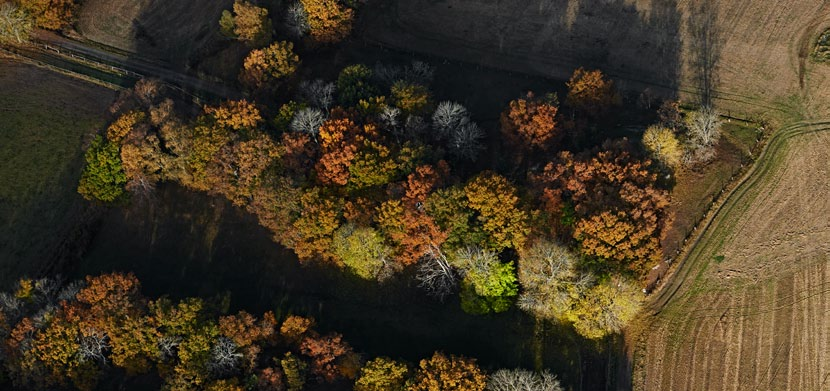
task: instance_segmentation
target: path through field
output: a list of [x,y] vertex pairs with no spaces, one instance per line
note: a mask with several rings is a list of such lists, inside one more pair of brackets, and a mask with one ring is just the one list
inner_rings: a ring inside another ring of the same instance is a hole
[[830,388],[830,257],[830,122],[813,121],[790,126],[775,135],[754,170],[718,212],[711,225],[673,279],[653,303],[638,341],[634,358],[634,390],[821,390]]

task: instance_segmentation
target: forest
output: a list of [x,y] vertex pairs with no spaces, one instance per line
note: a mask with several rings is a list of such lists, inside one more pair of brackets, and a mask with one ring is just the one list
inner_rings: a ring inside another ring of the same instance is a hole
[[[649,284],[649,272],[666,259],[661,242],[674,217],[668,209],[679,172],[699,170],[716,159],[723,121],[710,104],[687,104],[646,91],[632,97],[599,69],[578,67],[567,81],[546,91],[517,91],[490,120],[476,118],[464,105],[434,93],[436,66],[428,61],[357,63],[317,76],[303,59],[347,40],[365,7],[362,0],[303,0],[281,6],[238,0],[210,27],[225,40],[242,42],[247,50],[236,80],[226,81],[241,93],[238,97],[218,99],[189,98],[162,80],[146,78],[121,91],[107,114],[109,121],[87,145],[77,192],[90,202],[109,208],[150,205],[159,185],[172,182],[189,190],[223,198],[255,217],[271,234],[275,245],[291,249],[303,265],[332,265],[351,277],[382,285],[393,279],[410,278],[430,299],[481,317],[505,312],[515,307],[542,322],[565,325],[587,340],[602,342],[620,333],[638,312]],[[315,390],[334,384],[357,390],[562,390],[556,376],[544,368],[483,370],[474,359],[439,351],[415,364],[356,352],[341,334],[316,332],[313,318],[287,314],[230,314],[220,299],[145,297],[135,275],[114,272],[67,283],[55,277],[21,278],[16,286],[0,295],[1,376],[22,388],[72,387],[91,390],[125,376],[163,389],[245,390]],[[0,7],[0,40],[7,43],[24,42],[37,28],[61,31],[72,27],[79,4],[69,0],[15,0]],[[623,125],[641,125],[634,133]]]

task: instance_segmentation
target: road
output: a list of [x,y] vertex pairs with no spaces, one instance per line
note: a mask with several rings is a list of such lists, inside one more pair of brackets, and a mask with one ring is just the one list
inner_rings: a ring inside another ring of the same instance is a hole
[[[224,84],[204,80],[192,75],[172,70],[164,64],[151,61],[136,54],[122,54],[109,51],[75,40],[64,37],[54,33],[42,30],[36,30],[32,37],[32,41],[37,44],[44,44],[84,57],[88,60],[122,68],[148,78],[157,78],[190,94],[217,99],[239,99],[243,95],[234,88]],[[41,47],[42,51],[49,52]]]

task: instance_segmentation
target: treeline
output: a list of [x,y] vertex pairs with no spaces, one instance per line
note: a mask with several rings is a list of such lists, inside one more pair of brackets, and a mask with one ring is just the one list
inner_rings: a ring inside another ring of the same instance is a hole
[[114,273],[96,276],[62,285],[55,279],[21,279],[15,289],[0,293],[0,384],[11,381],[15,387],[29,389],[52,389],[56,387],[72,387],[83,390],[94,390],[102,379],[121,379],[152,373],[156,374],[164,390],[209,390],[213,391],[272,390],[300,391],[312,386],[360,391],[470,391],[494,390],[561,391],[558,379],[546,371],[539,373],[518,369],[496,371],[489,375],[477,365],[474,359],[437,352],[416,365],[384,357],[365,360],[337,333],[322,334],[314,330],[314,319],[291,315],[279,320],[272,311],[257,317],[243,311],[227,316],[220,301],[191,298],[175,301],[162,297],[153,300],[142,295],[139,282],[134,275]]
[[[319,261],[337,265],[362,278],[382,281],[409,267],[416,267],[419,284],[429,293],[441,299],[458,292],[463,310],[473,314],[502,313],[514,304],[538,317],[570,323],[584,336],[596,339],[617,331],[636,313],[641,298],[640,281],[662,257],[660,236],[667,223],[668,188],[673,171],[711,159],[719,128],[718,116],[709,109],[685,115],[675,102],[667,102],[651,113],[660,120],[645,132],[642,142],[625,139],[608,140],[605,132],[624,108],[612,81],[597,70],[577,69],[569,81],[563,103],[556,94],[526,94],[508,103],[500,117],[498,147],[502,169],[481,157],[488,137],[461,103],[436,100],[430,89],[435,69],[419,61],[404,65],[353,65],[342,69],[335,81],[298,79],[297,72],[302,65],[291,41],[270,42],[267,11],[240,1],[219,22],[226,33],[264,47],[252,50],[239,77],[253,99],[204,106],[195,119],[166,96],[159,83],[142,81],[121,96],[112,109],[119,117],[89,148],[79,190],[86,198],[110,202],[149,196],[160,181],[175,182],[192,189],[222,196],[250,212],[273,233],[275,241],[294,250],[302,262]],[[311,3],[302,0],[306,19],[312,26]],[[654,100],[645,95],[641,99],[650,108]],[[247,29],[249,16],[259,28]]]

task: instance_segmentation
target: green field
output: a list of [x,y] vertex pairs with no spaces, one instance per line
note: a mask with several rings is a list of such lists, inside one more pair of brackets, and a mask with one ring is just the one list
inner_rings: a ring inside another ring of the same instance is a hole
[[55,257],[64,236],[73,230],[76,221],[84,213],[85,205],[75,190],[82,166],[84,141],[95,131],[104,125],[106,108],[114,98],[115,92],[30,65],[8,60],[0,60],[0,158],[3,168],[0,172],[0,284],[17,276],[36,273]]

